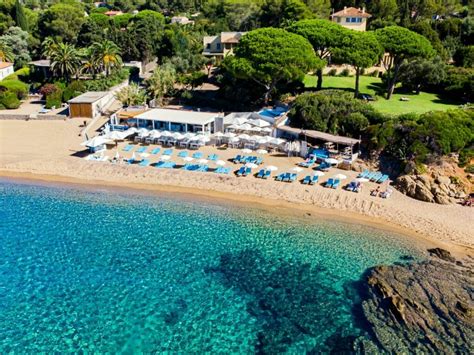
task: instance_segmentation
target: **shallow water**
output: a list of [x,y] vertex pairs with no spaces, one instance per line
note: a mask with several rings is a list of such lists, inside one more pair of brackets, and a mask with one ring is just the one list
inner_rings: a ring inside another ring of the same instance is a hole
[[0,330],[0,352],[55,352],[78,351],[117,352],[150,351],[197,352],[207,351],[252,353],[257,351],[298,353],[313,350],[326,352],[365,332],[354,319],[353,308],[358,300],[354,284],[366,269],[377,264],[400,262],[408,256],[421,259],[422,251],[407,238],[364,226],[331,221],[287,218],[261,210],[188,199],[138,195],[113,191],[27,185],[3,181],[0,185]]

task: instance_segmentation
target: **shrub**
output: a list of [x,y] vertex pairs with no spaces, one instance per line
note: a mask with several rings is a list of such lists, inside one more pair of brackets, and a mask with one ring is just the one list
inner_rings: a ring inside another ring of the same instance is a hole
[[469,164],[471,165],[467,165],[465,168],[465,172],[469,174],[474,174],[474,164]]
[[17,96],[14,92],[7,91],[0,95],[0,103],[4,108],[9,109],[15,109],[19,107],[21,103]]
[[330,76],[336,76],[337,74],[337,69],[334,68],[330,70],[329,71],[327,75]]
[[378,77],[379,75],[379,71],[377,70],[375,70],[367,74],[368,76],[373,77]]
[[46,103],[45,107],[49,109],[50,109],[53,107],[57,108],[61,106],[62,102],[62,90],[58,88],[58,90],[46,96]]
[[42,96],[45,97],[46,97],[60,90],[58,86],[57,85],[48,83],[42,86],[39,91]]
[[84,92],[85,92],[85,88],[83,82],[79,81],[74,81],[70,84],[64,89],[62,98],[63,102],[66,102]]
[[28,78],[30,74],[30,69],[27,67],[23,67],[3,79],[6,80],[17,80],[22,79],[20,80],[26,81]]
[[15,94],[19,100],[26,98],[28,93],[29,88],[28,85],[18,80],[2,80],[0,83],[0,88],[2,87]]
[[107,77],[103,77],[93,80],[88,80],[84,81],[85,91],[106,91],[112,87],[121,83],[129,78],[129,68],[123,68],[123,69],[112,74]]
[[348,68],[344,68],[339,75],[343,77],[349,77],[350,75],[350,70]]

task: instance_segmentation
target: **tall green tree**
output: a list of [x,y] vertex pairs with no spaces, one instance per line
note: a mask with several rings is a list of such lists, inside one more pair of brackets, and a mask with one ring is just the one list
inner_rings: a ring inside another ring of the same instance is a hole
[[15,5],[15,21],[18,27],[20,27],[23,31],[27,31],[28,33],[29,28],[27,20],[24,12],[23,7],[19,0],[16,0]]
[[154,70],[152,75],[146,81],[147,92],[152,99],[156,100],[159,105],[162,105],[164,96],[173,90],[176,79],[176,71],[172,65],[168,64],[163,65],[158,67]]
[[97,66],[105,71],[105,75],[108,76],[111,70],[115,68],[119,68],[122,64],[122,60],[120,54],[120,49],[114,42],[107,40],[93,43],[91,47],[91,51],[93,59]]
[[0,40],[7,44],[11,49],[13,53],[15,60],[15,67],[20,68],[26,65],[31,59],[28,42],[29,34],[25,31],[24,31],[19,27],[10,27],[4,35],[0,37]]
[[416,94],[419,94],[422,88],[432,87],[442,82],[446,76],[446,66],[440,58],[437,57],[433,59],[420,59],[402,64],[399,74],[399,80],[405,88],[415,91]]
[[355,98],[359,97],[359,80],[362,69],[368,68],[378,63],[383,53],[383,49],[373,32],[366,32],[350,31],[344,38],[340,47],[334,49],[333,52],[334,59],[342,63],[348,64],[354,67],[356,73],[355,86]]
[[61,41],[71,43],[75,43],[77,39],[77,35],[85,19],[84,11],[82,3],[70,2],[72,3],[58,3],[50,7],[40,15],[38,26],[42,39],[49,37],[54,37]]
[[[304,37],[310,42],[313,47],[316,54],[323,62],[325,66],[331,54],[331,50],[335,49],[341,46],[345,37],[348,36],[349,30],[331,21],[314,19],[315,20],[303,20],[297,22],[288,28],[288,30]],[[315,72],[318,78],[317,83],[317,89],[320,90],[322,88],[323,78],[322,72],[323,66]]]
[[314,51],[309,42],[303,37],[293,33],[288,32],[282,29],[270,28],[263,28],[249,32],[241,38],[240,42],[235,51],[235,56],[230,56],[225,59],[223,66],[237,77],[254,81],[264,88],[264,99],[267,104],[271,94],[280,83],[288,84],[294,81],[301,80],[308,71],[321,68],[323,64],[321,60],[315,56]]
[[64,78],[66,82],[70,82],[71,77],[77,74],[81,65],[81,59],[79,51],[73,45],[66,43],[59,42],[53,45],[49,52],[49,58],[51,61],[51,69],[54,74],[59,77]]
[[380,43],[384,48],[385,52],[389,53],[391,59],[385,65],[388,77],[387,84],[387,99],[390,99],[392,95],[398,78],[398,74],[401,66],[405,60],[410,61],[419,58],[427,58],[434,55],[434,51],[429,41],[423,36],[400,26],[390,26],[374,31]]
[[115,94],[116,99],[120,101],[124,106],[143,105],[146,100],[146,95],[143,89],[141,89],[139,85],[135,83],[133,83],[128,86],[124,87]]

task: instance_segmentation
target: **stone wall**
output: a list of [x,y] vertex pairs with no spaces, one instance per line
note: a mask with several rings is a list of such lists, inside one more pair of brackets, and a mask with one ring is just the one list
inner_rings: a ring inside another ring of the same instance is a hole
[[0,120],[63,120],[67,119],[67,115],[61,115],[33,114],[29,115],[15,114],[6,114],[2,113],[1,115],[0,113]]

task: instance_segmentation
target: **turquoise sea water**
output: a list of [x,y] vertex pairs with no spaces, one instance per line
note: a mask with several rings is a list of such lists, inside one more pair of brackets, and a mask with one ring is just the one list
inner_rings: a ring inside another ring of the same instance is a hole
[[0,352],[67,352],[72,351],[121,352],[177,352],[274,353],[281,352],[300,353],[312,350],[326,352],[339,347],[348,339],[365,334],[354,315],[354,305],[359,301],[354,283],[368,267],[383,263],[402,262],[408,256],[421,257],[421,251],[406,238],[362,226],[311,218],[286,218],[261,210],[166,196],[148,196],[114,191],[28,185],[2,181],[0,185]]

